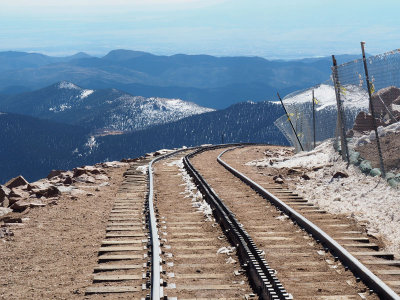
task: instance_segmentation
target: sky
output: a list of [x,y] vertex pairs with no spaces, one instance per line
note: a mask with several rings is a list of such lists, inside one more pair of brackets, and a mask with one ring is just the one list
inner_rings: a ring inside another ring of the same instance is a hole
[[400,10],[400,1],[395,0],[365,1],[353,0],[245,0],[47,0],[0,0],[0,51],[12,50],[43,53],[51,55],[62,56],[82,51],[94,55],[101,56],[114,49],[127,49],[145,51],[161,55],[170,55],[178,53],[193,54],[207,54],[219,56],[259,56],[271,59],[284,59],[360,53],[360,41],[366,41],[367,53],[376,54],[399,48],[400,34],[400,20],[397,15]]

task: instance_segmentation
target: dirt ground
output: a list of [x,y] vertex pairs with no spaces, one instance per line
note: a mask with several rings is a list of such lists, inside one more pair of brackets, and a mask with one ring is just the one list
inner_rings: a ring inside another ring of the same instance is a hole
[[[385,169],[388,172],[392,172],[396,173],[400,172],[400,155],[399,151],[400,147],[400,133],[393,133],[380,138],[380,141],[383,158]],[[380,168],[380,163],[376,141],[372,141],[374,142],[355,148],[356,151],[360,152],[361,157],[370,161],[373,168]]]
[[11,228],[15,235],[4,239],[0,239],[0,299],[84,299],[85,288],[91,284],[93,269],[97,262],[98,249],[101,241],[105,234],[107,218],[112,206],[116,192],[123,178],[122,174],[126,169],[125,167],[104,169],[110,178],[109,186],[98,187],[98,192],[95,184],[86,184],[80,188],[95,195],[91,196],[83,195],[74,200],[67,194],[63,194],[55,205],[51,205],[41,208],[31,209],[25,216],[23,225],[16,225]]

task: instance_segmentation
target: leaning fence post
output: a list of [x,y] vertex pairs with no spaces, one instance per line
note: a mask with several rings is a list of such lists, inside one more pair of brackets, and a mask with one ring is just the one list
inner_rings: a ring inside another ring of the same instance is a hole
[[290,122],[292,129],[295,135],[300,146],[302,151],[304,151],[304,149],[301,143],[294,127],[292,123],[289,115],[287,111],[279,94],[278,92],[277,95],[279,99],[284,110],[289,122]]
[[313,119],[313,132],[314,146],[314,150],[316,147],[316,130],[315,113],[315,102],[316,100],[314,94],[314,88],[312,91],[312,103]]
[[374,111],[374,106],[373,106],[371,90],[368,71],[365,53],[365,42],[361,42],[361,46],[363,59],[365,73],[366,79],[369,98],[369,105],[372,117],[372,121],[376,137],[378,153],[380,161],[380,167],[382,174],[383,178],[384,177],[386,176],[384,166],[383,158],[381,148],[380,141],[378,133],[376,121]]
[[340,92],[340,85],[337,70],[337,62],[334,55],[332,55],[333,66],[332,71],[333,78],[337,103],[338,116],[339,126],[339,131],[341,139],[342,158],[343,160],[347,160],[348,164],[350,163],[346,137],[345,126],[344,114],[341,101]]

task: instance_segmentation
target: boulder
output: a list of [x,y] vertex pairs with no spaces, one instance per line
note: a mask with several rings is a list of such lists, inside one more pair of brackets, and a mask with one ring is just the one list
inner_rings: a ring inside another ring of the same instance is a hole
[[73,182],[72,178],[70,177],[66,177],[63,182],[64,185],[71,185]]
[[5,208],[9,207],[10,203],[9,199],[6,195],[1,202],[0,200],[0,207],[5,207]]
[[75,187],[69,186],[67,187],[63,186],[59,186],[57,187],[60,192],[63,193],[70,193],[74,188]]
[[15,202],[10,208],[14,210],[14,211],[21,212],[30,207],[30,203],[26,201],[22,200],[18,200],[20,201]]
[[5,215],[13,211],[12,210],[11,208],[10,208],[0,207],[0,217]]
[[83,168],[87,171],[86,172],[94,175],[104,173],[104,170],[101,169],[93,166],[86,166]]
[[129,159],[123,158],[125,159],[121,159],[120,162],[126,163],[130,163],[139,161],[141,159],[139,158],[132,158],[134,159],[128,158]]
[[105,173],[104,170],[101,169],[93,166],[83,166],[85,167],[74,168],[73,171],[73,177],[78,177],[84,174],[90,174],[95,175]]
[[360,162],[360,153],[358,152],[353,152],[352,154],[351,152],[349,159],[350,163],[354,165],[358,165]]
[[[354,122],[353,130],[359,132],[370,131],[374,130],[373,121],[372,115],[363,111],[361,111],[357,116]],[[376,121],[377,127],[382,126],[386,126],[386,124],[379,119],[375,119]]]
[[360,167],[361,172],[366,173],[364,174],[369,174],[372,169],[371,163],[367,160],[363,160],[360,164],[359,169]]
[[101,174],[100,175],[96,175],[95,178],[96,180],[103,181],[107,181],[109,180],[108,176]]
[[302,174],[301,177],[302,179],[306,180],[310,180],[311,178],[306,174]]
[[37,197],[43,197],[48,198],[56,196],[60,194],[60,192],[58,188],[56,186],[52,185],[48,185],[48,186],[38,189],[34,189],[31,191],[35,193]]
[[64,170],[53,170],[47,175],[47,179],[50,179],[57,176],[61,175],[63,173],[67,171]]
[[386,178],[385,176],[386,180],[395,179],[396,175],[396,174],[389,172],[387,173],[386,174]]
[[43,189],[47,188],[51,185],[48,180],[38,180],[40,181],[33,182],[28,184],[27,186],[27,190],[30,191],[41,189]]
[[46,206],[46,204],[39,200],[35,200],[30,202],[30,207],[33,208],[38,207],[42,207]]
[[73,177],[78,177],[84,174],[86,174],[86,170],[82,167],[77,167],[79,168],[74,168],[73,171]]
[[8,181],[5,185],[6,187],[11,189],[12,188],[23,186],[27,185],[28,184],[28,180],[27,182],[24,177],[20,175],[20,176],[15,177]]
[[373,177],[380,176],[381,176],[381,172],[379,168],[374,168],[370,171],[369,175]]
[[113,161],[111,162],[105,162],[100,165],[104,168],[117,168],[129,166],[129,164],[124,162]]
[[8,197],[11,191],[10,189],[5,186],[1,185],[0,186],[0,206],[4,207],[8,207],[9,206],[9,202]]
[[387,114],[388,114],[388,108],[391,113],[392,111],[392,103],[397,100],[400,96],[400,89],[394,86],[391,86],[381,89],[374,94],[373,94],[371,98],[374,109],[375,117],[378,118]]
[[9,199],[14,198],[29,198],[30,194],[29,193],[25,191],[20,188],[12,188],[10,193],[9,195]]
[[391,179],[387,180],[388,184],[392,187],[394,187],[394,188],[398,186],[399,182],[396,180],[394,179],[396,178],[389,178]]
[[78,182],[89,183],[95,183],[95,178],[86,174],[83,174],[79,176],[74,179]]

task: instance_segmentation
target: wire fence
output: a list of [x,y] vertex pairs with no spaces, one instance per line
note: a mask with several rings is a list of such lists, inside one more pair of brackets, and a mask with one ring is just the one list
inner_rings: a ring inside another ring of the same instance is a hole
[[[396,50],[385,53],[357,60],[333,67],[334,79],[340,101],[344,106],[352,105],[363,108],[357,115],[354,122],[347,127],[352,130],[346,130],[340,139],[348,143],[348,160],[355,164],[362,163],[361,168],[363,172],[373,175],[385,175],[390,178],[400,171],[400,157],[398,150],[400,145],[397,132],[400,128],[398,122],[400,118],[400,50]],[[342,114],[346,119],[347,110],[343,110]]]
[[[283,115],[275,121],[275,124],[284,135],[297,152],[302,151],[310,151],[321,142],[329,138],[333,138],[336,134],[337,118],[337,102],[335,88],[331,79],[316,86],[289,94],[282,99],[283,104],[287,111],[287,115]],[[360,109],[346,105],[347,112],[345,116],[347,124],[351,125]],[[350,127],[346,127],[348,130]]]
[[360,59],[337,65],[334,58],[334,64],[331,80],[325,82],[316,86],[287,95],[282,101],[288,113],[277,119],[274,123],[286,137],[297,151],[310,151],[320,142],[329,138],[335,138],[337,148],[342,154],[343,158],[354,164],[359,165],[362,171],[374,176],[383,175],[388,179],[393,178],[400,182],[400,116],[400,49],[367,58],[360,55]]

